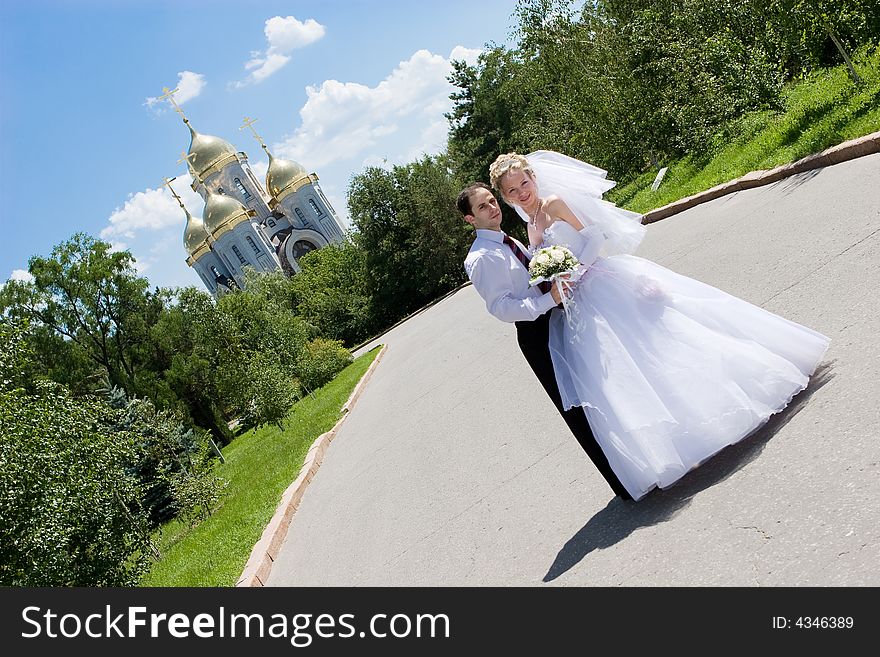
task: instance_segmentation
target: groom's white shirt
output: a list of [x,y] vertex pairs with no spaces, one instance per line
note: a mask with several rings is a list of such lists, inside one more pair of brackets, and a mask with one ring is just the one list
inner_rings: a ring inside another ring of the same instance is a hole
[[[529,275],[526,268],[503,241],[505,233],[487,229],[477,229],[475,239],[465,260],[464,266],[467,274],[477,291],[486,303],[488,311],[497,318],[506,322],[527,321],[534,320],[557,305],[550,293],[541,293],[538,287],[529,287]],[[514,239],[524,253],[529,254],[521,243]]]

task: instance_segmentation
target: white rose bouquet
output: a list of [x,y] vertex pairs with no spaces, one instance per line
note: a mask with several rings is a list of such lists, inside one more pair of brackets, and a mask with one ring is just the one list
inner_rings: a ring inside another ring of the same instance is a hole
[[571,342],[580,342],[579,334],[584,322],[578,310],[574,300],[569,298],[567,293],[581,277],[588,268],[580,263],[573,253],[567,247],[555,245],[538,249],[534,254],[529,264],[530,286],[546,281],[558,286],[567,323],[573,329]]
[[559,275],[575,273],[580,264],[572,252],[567,247],[555,245],[538,249],[533,256],[529,264],[530,284],[534,285],[544,281],[554,281]]

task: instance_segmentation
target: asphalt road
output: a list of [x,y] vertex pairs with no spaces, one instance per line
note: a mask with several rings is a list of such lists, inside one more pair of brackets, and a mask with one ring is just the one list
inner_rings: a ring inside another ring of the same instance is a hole
[[470,286],[408,320],[377,340],[389,348],[353,411],[333,441],[294,518],[267,583],[273,586],[597,586],[784,586],[880,586],[880,347],[880,155],[872,155],[726,196],[651,225],[638,254],[829,335],[833,343],[809,388],[751,438],[727,449],[666,491],[655,491],[634,506],[615,499],[551,405],[517,349],[513,327],[492,318]]

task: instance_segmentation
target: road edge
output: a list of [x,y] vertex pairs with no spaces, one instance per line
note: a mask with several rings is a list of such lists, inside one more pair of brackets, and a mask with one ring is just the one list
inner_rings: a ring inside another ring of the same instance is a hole
[[319,436],[310,447],[296,480],[283,492],[273,517],[265,528],[261,537],[252,549],[250,556],[240,576],[236,582],[235,587],[263,587],[268,578],[277,555],[287,535],[289,527],[305,491],[321,464],[326,450],[364,390],[366,384],[387,350],[387,345],[382,345],[381,349],[353,390],[341,410],[343,415],[329,431]]
[[642,224],[650,224],[701,204],[734,192],[766,185],[810,170],[840,163],[845,161],[880,152],[880,131],[878,131],[831,147],[819,152],[769,170],[757,170],[693,195],[649,211],[642,216]]

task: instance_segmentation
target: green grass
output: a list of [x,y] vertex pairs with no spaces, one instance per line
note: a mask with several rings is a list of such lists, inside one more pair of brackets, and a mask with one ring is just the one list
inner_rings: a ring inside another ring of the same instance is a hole
[[741,176],[753,170],[769,169],[801,158],[837,144],[880,130],[880,48],[872,54],[861,53],[853,62],[864,83],[857,85],[849,78],[845,65],[816,72],[805,80],[787,87],[783,96],[784,110],[780,112],[765,111],[747,114],[733,130],[739,137],[701,156],[691,155],[668,164],[668,172],[656,193],[650,189],[657,171],[648,172],[608,193],[607,199],[627,209],[643,213]]
[[162,557],[141,582],[141,586],[160,587],[203,586],[233,586],[243,570],[252,550],[274,513],[283,491],[296,479],[308,450],[317,437],[332,428],[342,415],[341,408],[379,351],[379,346],[358,358],[325,386],[295,404],[282,430],[275,426],[267,426],[244,433],[223,449],[226,462],[218,465],[218,474],[229,482],[221,506],[210,517],[193,528],[186,523],[175,520],[163,526],[157,538]]

